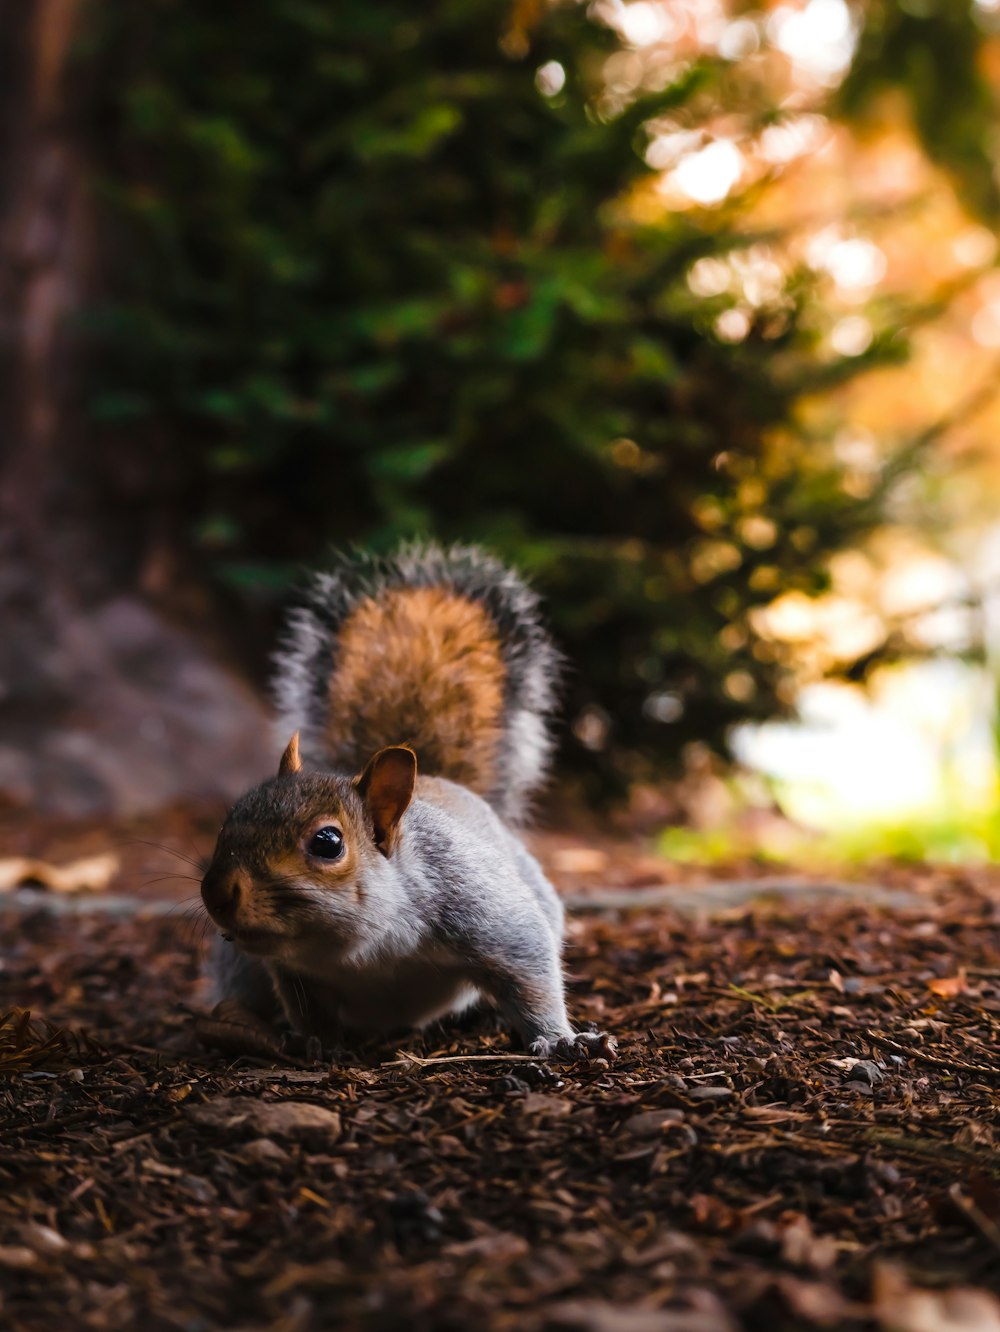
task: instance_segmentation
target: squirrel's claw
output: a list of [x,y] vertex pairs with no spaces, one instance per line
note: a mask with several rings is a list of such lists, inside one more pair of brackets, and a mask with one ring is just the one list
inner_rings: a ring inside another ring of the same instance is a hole
[[333,1047],[324,1043],[320,1037],[314,1034],[304,1034],[296,1031],[289,1026],[284,1029],[282,1040],[282,1046],[285,1053],[294,1056],[296,1061],[308,1065],[332,1065],[338,1063],[338,1051]]
[[304,1057],[307,1062],[315,1063],[330,1062],[325,1057],[325,1053],[323,1044],[320,1038],[315,1035],[310,1035],[305,1039],[304,1052]]
[[543,1037],[538,1038],[529,1045],[529,1053],[542,1058],[550,1058],[572,1062],[587,1062],[600,1059],[613,1063],[617,1056],[617,1039],[608,1032],[579,1032],[553,1041]]

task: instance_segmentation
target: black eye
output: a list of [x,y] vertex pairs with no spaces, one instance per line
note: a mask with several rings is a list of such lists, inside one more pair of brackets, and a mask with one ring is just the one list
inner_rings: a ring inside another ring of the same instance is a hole
[[340,830],[333,826],[324,826],[315,832],[309,842],[307,848],[308,854],[314,857],[326,860],[336,860],[342,855],[344,848],[344,839]]

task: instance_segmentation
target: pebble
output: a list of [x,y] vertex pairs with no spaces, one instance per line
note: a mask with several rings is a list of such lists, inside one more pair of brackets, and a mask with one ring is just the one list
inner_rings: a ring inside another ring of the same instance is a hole
[[317,1137],[329,1141],[337,1140],[341,1133],[341,1120],[339,1114],[314,1103],[293,1101],[264,1102],[248,1097],[229,1097],[219,1096],[207,1101],[184,1105],[184,1112],[191,1120],[202,1127],[224,1131],[246,1131],[256,1137],[293,1138]]
[[706,1085],[693,1087],[687,1089],[687,1096],[692,1100],[706,1102],[721,1102],[733,1097],[734,1092],[730,1087]]
[[637,1137],[652,1137],[657,1136],[666,1129],[683,1122],[684,1116],[683,1111],[668,1108],[641,1112],[632,1116],[625,1121],[622,1127],[625,1132]]
[[283,1164],[289,1160],[289,1154],[273,1140],[268,1138],[257,1138],[243,1145],[240,1154],[243,1159],[257,1164]]
[[21,1235],[26,1244],[36,1252],[52,1256],[63,1253],[71,1247],[69,1241],[57,1231],[43,1224],[31,1222],[22,1227]]
[[885,1072],[872,1060],[858,1060],[851,1071],[855,1078],[863,1080],[873,1086],[884,1080]]

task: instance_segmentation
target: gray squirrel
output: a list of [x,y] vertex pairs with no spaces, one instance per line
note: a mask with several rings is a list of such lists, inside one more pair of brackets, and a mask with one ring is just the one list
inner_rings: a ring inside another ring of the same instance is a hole
[[276,693],[283,734],[292,734],[275,776],[243,795],[228,815],[201,887],[204,906],[221,933],[210,959],[217,1001],[259,1023],[288,1024],[313,1053],[359,1036],[417,1027],[486,999],[493,1002],[533,1056],[563,1058],[615,1057],[616,1042],[609,1034],[575,1031],[567,1016],[561,962],[564,916],[560,898],[515,831],[547,768],[558,656],[541,623],[537,597],[517,575],[477,548],[414,545],[388,558],[340,557],[330,570],[313,575],[300,606],[291,614],[277,662]]

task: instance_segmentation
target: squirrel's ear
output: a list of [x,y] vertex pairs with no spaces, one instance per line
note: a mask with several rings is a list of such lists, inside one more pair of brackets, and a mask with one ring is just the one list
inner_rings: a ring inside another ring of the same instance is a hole
[[412,799],[417,769],[416,755],[410,748],[400,746],[385,748],[377,752],[356,781],[357,788],[373,820],[376,844],[385,856],[391,852],[397,825]]
[[299,752],[299,732],[297,731],[292,737],[285,749],[280,760],[278,772],[279,776],[295,773],[301,770],[302,764]]

